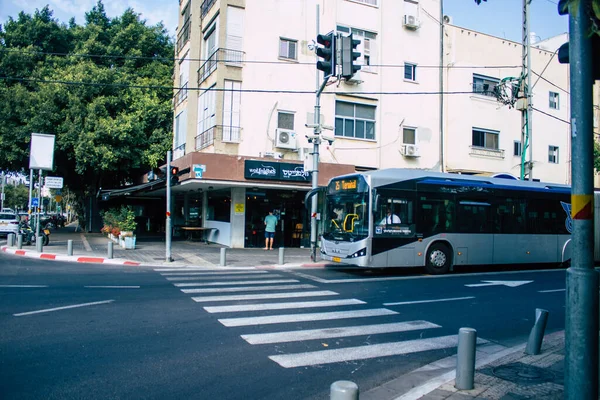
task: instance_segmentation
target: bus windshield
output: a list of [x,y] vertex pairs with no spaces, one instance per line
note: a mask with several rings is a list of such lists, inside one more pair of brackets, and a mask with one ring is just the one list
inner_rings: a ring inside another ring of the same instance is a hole
[[327,213],[324,228],[324,232],[323,237],[328,240],[336,240],[353,241],[363,239],[368,235],[368,192],[359,192],[357,193],[340,193],[327,196]]

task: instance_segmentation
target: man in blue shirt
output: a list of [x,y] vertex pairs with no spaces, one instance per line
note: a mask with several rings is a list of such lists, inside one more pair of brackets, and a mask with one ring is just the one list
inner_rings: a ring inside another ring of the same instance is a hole
[[264,221],[265,227],[265,246],[264,250],[273,250],[273,241],[275,233],[275,229],[278,221],[274,215],[271,209],[268,216],[266,216]]

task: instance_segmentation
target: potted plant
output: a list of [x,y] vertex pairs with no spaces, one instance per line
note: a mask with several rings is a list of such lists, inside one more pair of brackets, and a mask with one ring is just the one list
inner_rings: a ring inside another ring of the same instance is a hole
[[137,222],[135,220],[135,214],[133,210],[129,207],[123,206],[120,211],[119,216],[119,224],[121,231],[120,237],[123,241],[122,247],[126,249],[135,249],[135,244],[136,238],[134,232],[137,226]]

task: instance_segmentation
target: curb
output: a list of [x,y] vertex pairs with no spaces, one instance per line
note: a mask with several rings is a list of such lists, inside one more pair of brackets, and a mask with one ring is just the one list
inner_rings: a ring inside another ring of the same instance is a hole
[[40,259],[54,260],[83,263],[95,263],[117,265],[140,266],[140,262],[118,259],[111,259],[100,257],[76,256],[59,255],[51,253],[40,253],[36,251],[14,249],[7,246],[2,246],[0,250],[6,253],[14,255]]

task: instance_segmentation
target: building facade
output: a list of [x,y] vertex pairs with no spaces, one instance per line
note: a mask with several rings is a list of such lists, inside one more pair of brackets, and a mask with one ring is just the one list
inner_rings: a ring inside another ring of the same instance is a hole
[[[197,224],[210,229],[210,240],[234,247],[264,246],[262,221],[269,209],[275,210],[280,219],[276,241],[285,246],[305,245],[310,221],[303,205],[304,196],[311,187],[311,176],[302,166],[314,148],[307,137],[314,131],[305,125],[314,123],[315,92],[322,79],[315,67],[314,41],[318,33],[336,31],[359,38],[361,71],[348,81],[331,80],[321,95],[320,122],[330,129],[323,132],[334,140],[319,146],[319,185],[325,185],[332,176],[363,170],[389,168],[411,168],[460,173],[520,173],[521,112],[497,101],[494,89],[503,78],[520,76],[522,45],[451,25],[451,18],[442,16],[440,0],[260,0],[181,0],[176,48],[173,162],[183,173],[174,189],[175,224]],[[568,184],[570,175],[568,67],[559,64],[550,51],[539,49],[532,51],[533,70],[542,77],[535,76],[532,142],[533,177],[545,181]]]

